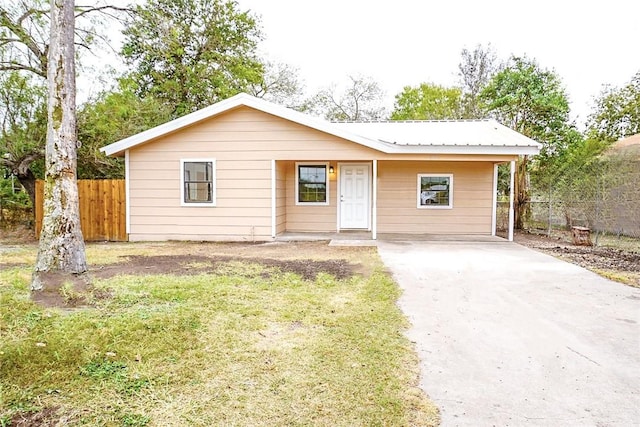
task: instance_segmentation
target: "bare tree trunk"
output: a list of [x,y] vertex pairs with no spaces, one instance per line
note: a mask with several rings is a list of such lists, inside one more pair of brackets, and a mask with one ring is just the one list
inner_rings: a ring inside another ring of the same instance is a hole
[[528,157],[526,155],[517,160],[516,169],[514,191],[514,228],[519,230],[524,228],[525,221],[530,217],[530,201],[528,167]]
[[36,177],[30,169],[30,165],[35,161],[42,157],[42,153],[36,152],[38,153],[32,153],[17,160],[11,159],[0,159],[0,165],[8,168],[18,179],[20,183],[24,188],[28,195],[33,208],[32,212],[35,220],[35,187]]
[[32,210],[35,218],[35,212],[36,208],[35,203],[35,188],[36,178],[30,169],[27,169],[26,173],[21,175],[17,175],[18,180],[24,188],[28,195],[32,205]]
[[87,271],[85,248],[80,225],[77,180],[76,176],[77,154],[75,89],[74,16],[74,0],[51,0],[51,30],[48,60],[49,65],[47,75],[49,88],[47,137],[45,158],[44,215],[37,258],[31,285],[31,290],[42,290],[45,285],[42,274],[53,270],[61,273],[80,274]]

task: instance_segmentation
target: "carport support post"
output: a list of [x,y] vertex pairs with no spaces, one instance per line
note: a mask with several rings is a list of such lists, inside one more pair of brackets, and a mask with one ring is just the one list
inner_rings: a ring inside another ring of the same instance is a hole
[[516,162],[511,160],[510,165],[510,178],[509,201],[509,214],[508,237],[508,241],[513,241],[514,225],[514,200],[515,168]]
[[276,177],[276,160],[271,160],[271,237],[275,239],[277,233],[276,232],[276,186],[277,182]]
[[372,214],[371,212],[372,224],[371,228],[372,230],[372,240],[377,240],[377,180],[378,166],[377,161],[375,158],[372,162]]

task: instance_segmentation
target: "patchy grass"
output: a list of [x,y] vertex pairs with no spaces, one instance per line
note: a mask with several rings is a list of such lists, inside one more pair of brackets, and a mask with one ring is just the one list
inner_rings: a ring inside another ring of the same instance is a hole
[[640,288],[640,273],[634,272],[628,272],[612,270],[596,268],[589,268],[590,270],[599,275],[614,281],[628,285],[633,287]]
[[[209,271],[193,275],[170,274],[122,275],[94,280],[93,289],[110,297],[93,301],[94,306],[77,309],[43,308],[30,299],[28,289],[31,270],[29,265],[13,266],[0,270],[0,425],[14,423],[123,426],[294,425],[340,426],[398,425],[425,426],[438,424],[438,411],[418,388],[418,361],[403,332],[408,323],[395,304],[399,290],[384,270],[374,250],[358,248],[350,250],[331,248],[317,244],[277,246],[169,244],[143,244],[89,245],[87,250],[94,264],[106,265],[136,256],[179,255],[210,253],[245,254],[251,260],[233,259]],[[301,259],[305,251],[317,260],[349,260],[357,273],[343,279],[319,270],[314,279],[256,260],[261,256],[278,259]],[[69,298],[77,298],[72,287],[64,285],[60,289]],[[203,267],[201,260],[185,268]]]
[[[620,236],[611,234],[603,233],[598,236],[598,245],[601,246],[618,249],[625,251],[635,252],[640,253],[640,238],[635,238],[627,236]],[[592,240],[596,240],[595,236],[592,236]]]

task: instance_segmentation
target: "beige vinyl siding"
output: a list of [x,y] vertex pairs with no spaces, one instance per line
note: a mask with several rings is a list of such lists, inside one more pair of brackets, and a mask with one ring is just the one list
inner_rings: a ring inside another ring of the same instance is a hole
[[276,162],[276,234],[280,234],[286,231],[286,218],[287,220],[286,211],[287,198],[286,189],[286,171],[287,165],[283,162]]
[[[310,205],[296,204],[295,162],[286,162],[286,230],[293,232],[335,232],[337,227],[336,180],[336,174],[329,174],[329,201],[328,205]],[[335,162],[330,164],[335,167]]]
[[[378,233],[435,234],[491,234],[493,175],[493,162],[393,162],[383,161],[378,163]],[[453,174],[453,209],[426,209],[417,207],[417,177],[419,173]]]
[[[325,206],[303,206],[295,204],[295,162],[330,162],[336,170],[339,162],[369,163],[374,159],[379,160],[378,197],[378,232],[419,233],[475,233],[490,234],[493,163],[514,160],[515,156],[385,154],[360,145],[247,107],[240,107],[129,150],[129,188],[130,240],[271,240],[271,223],[271,170],[272,160],[276,160],[276,232],[334,232],[337,227],[337,173],[329,176],[329,204]],[[216,207],[180,206],[180,159],[199,159],[216,159]],[[416,208],[416,187],[417,173],[454,173],[454,209],[439,211]]]
[[[130,240],[267,240],[271,238],[271,160],[276,158],[276,232],[293,231],[330,231],[336,229],[335,178],[331,181],[329,206],[295,206],[294,161],[327,161],[327,153],[349,159],[374,156],[375,151],[267,114],[242,107],[130,150],[129,166],[130,212]],[[180,206],[180,159],[193,159],[211,158],[216,160],[216,207]]]
[[159,170],[155,166],[155,144],[130,152],[130,240],[268,240],[271,236],[271,161],[247,162],[240,160],[216,160],[216,206],[181,206],[180,191],[180,158],[216,158],[216,152],[194,152],[180,151],[173,154],[173,160],[161,162],[163,167]]

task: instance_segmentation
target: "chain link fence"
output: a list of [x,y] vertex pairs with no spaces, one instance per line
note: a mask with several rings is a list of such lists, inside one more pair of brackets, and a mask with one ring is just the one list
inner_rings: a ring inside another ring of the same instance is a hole
[[[640,238],[640,200],[627,199],[619,200],[615,203],[605,200],[580,200],[566,201],[549,199],[545,200],[537,199],[528,203],[524,223],[526,229],[551,234],[553,230],[563,229],[568,230],[573,226],[580,226],[589,228],[593,232]],[[497,229],[504,233],[508,228],[508,221],[509,201],[497,203]]]

